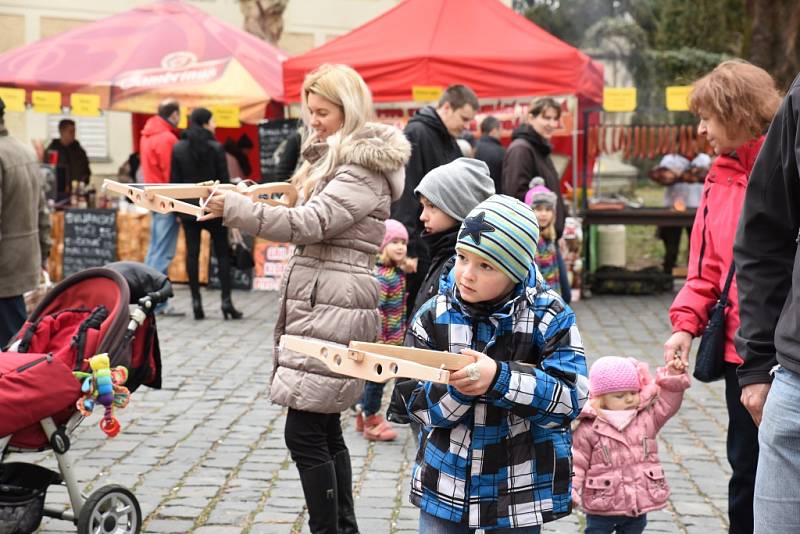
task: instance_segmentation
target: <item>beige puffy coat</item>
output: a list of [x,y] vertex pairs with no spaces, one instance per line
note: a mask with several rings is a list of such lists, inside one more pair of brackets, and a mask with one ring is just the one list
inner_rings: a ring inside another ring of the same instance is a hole
[[[391,202],[399,198],[404,188],[404,168],[412,149],[400,130],[393,127],[370,122],[340,149],[340,163],[333,174],[320,180],[305,204],[292,208],[255,204],[242,195],[227,195],[224,210],[224,224],[270,240],[293,243],[298,246],[287,267],[282,284],[279,314],[275,330],[275,345],[283,334],[306,336],[343,344],[353,341],[375,341],[379,332],[378,285],[371,272],[376,254],[382,241]],[[363,381],[332,373],[319,359],[276,348],[270,395],[272,402],[300,410],[322,413],[337,413],[355,403],[362,393]],[[327,145],[315,145],[303,155],[313,164]]]

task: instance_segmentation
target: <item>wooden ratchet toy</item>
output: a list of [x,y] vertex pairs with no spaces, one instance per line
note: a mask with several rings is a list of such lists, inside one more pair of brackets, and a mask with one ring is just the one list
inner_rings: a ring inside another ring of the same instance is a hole
[[323,360],[329,369],[339,374],[380,383],[384,383],[393,378],[402,377],[447,384],[449,383],[450,371],[458,370],[474,362],[473,357],[446,352],[362,342],[352,342],[347,346],[315,339],[289,335],[282,335],[279,347]]
[[[272,205],[293,207],[297,200],[297,190],[293,185],[286,183],[257,184],[248,186],[207,182],[196,184],[125,184],[107,179],[103,181],[103,189],[125,196],[134,204],[159,213],[177,212],[199,217],[205,213],[203,207],[185,202],[180,199],[192,199],[197,198],[205,200],[215,191],[235,191],[248,197],[254,202],[262,202]],[[279,198],[273,197],[280,194]]]

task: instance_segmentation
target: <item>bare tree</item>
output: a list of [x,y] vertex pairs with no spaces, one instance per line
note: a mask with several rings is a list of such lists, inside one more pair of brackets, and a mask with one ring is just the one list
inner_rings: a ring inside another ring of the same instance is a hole
[[778,81],[778,86],[785,90],[800,71],[800,4],[795,0],[747,0],[747,7],[752,19],[752,32],[750,37],[749,60],[772,74]]
[[277,44],[283,31],[283,15],[289,0],[239,0],[240,9],[244,17],[244,30],[272,44]]

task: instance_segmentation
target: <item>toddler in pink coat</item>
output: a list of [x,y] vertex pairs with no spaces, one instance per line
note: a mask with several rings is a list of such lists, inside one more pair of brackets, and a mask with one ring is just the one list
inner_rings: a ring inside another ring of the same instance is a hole
[[589,371],[590,397],[580,415],[572,447],[574,460],[573,501],[584,510],[587,516],[586,534],[599,534],[617,532],[635,534],[643,532],[647,523],[646,512],[663,508],[669,495],[669,490],[658,455],[656,437],[659,430],[680,408],[684,392],[691,384],[685,366],[680,359],[673,360],[663,368],[659,368],[654,382],[646,364],[635,359],[609,356],[596,361]]

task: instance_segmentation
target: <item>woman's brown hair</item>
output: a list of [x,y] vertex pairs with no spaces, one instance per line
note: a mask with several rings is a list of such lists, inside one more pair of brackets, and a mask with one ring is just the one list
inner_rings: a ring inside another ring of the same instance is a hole
[[763,69],[741,59],[723,61],[709,73],[694,82],[689,104],[690,111],[696,115],[709,115],[714,117],[724,125],[728,136],[736,138],[741,130],[745,129],[755,138],[765,133],[781,102],[781,96],[771,75]]

